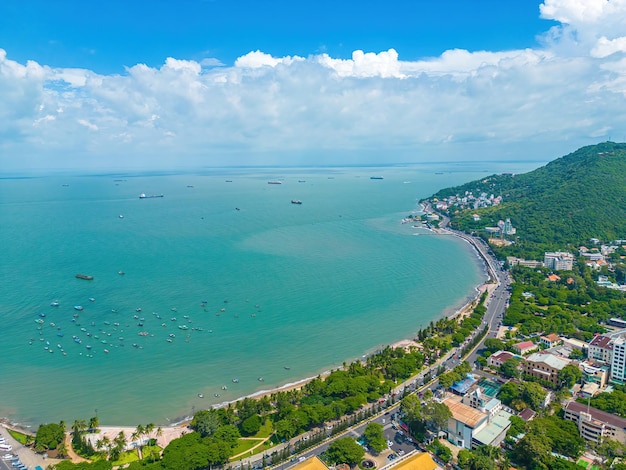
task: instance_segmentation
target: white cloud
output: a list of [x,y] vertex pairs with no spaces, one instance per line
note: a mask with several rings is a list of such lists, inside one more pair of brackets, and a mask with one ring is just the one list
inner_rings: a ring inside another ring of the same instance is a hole
[[543,18],[559,21],[534,49],[499,51],[447,50],[439,56],[412,61],[402,60],[402,51],[391,50],[376,52],[354,51],[350,59],[334,58],[327,54],[278,57],[257,50],[244,55],[229,66],[210,59],[199,61],[168,58],[160,68],[137,64],[119,75],[101,75],[89,70],[53,68],[30,61],[24,64],[13,61],[0,49],[0,169],[28,166],[135,166],[149,156],[162,165],[218,165],[266,163],[321,163],[405,161],[439,158],[459,159],[471,152],[470,158],[501,158],[504,152],[518,158],[550,158],[608,137],[626,135],[626,64],[623,26],[626,16],[626,0],[547,0],[540,6]]

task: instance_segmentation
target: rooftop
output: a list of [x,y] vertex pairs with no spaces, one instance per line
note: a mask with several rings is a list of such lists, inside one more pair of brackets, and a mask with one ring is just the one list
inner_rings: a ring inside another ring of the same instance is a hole
[[518,343],[514,346],[521,350],[526,349],[530,347],[536,347],[536,345],[531,341],[525,341]]
[[450,399],[446,399],[443,403],[449,408],[454,419],[465,424],[469,427],[474,428],[487,418],[486,414],[478,410],[459,402],[454,401]]
[[494,416],[488,425],[473,436],[476,440],[484,444],[489,445],[510,426],[510,419],[512,415],[506,411],[502,410]]
[[536,413],[535,411],[529,408],[526,408],[520,412],[518,416],[525,421],[529,421],[535,417]]
[[411,456],[401,461],[396,465],[393,466],[394,470],[434,470],[439,468],[437,464],[433,460],[428,453],[419,453]]
[[328,470],[328,468],[319,458],[314,456],[313,458],[308,458],[292,467],[293,469],[302,470]]
[[526,359],[527,362],[542,363],[554,369],[561,370],[571,362],[564,358],[556,356],[551,354],[539,353],[534,353],[529,356]]
[[583,412],[585,413],[589,413],[593,419],[608,424],[617,428],[626,429],[626,419],[617,416],[583,404],[573,401],[571,401],[566,404],[565,409],[577,413]]

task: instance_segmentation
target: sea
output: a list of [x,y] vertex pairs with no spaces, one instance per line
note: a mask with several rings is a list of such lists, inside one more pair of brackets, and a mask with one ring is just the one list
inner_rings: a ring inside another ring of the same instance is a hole
[[[480,178],[496,172],[524,172],[540,166],[538,162],[493,162],[485,163],[441,163],[371,167],[291,168],[214,168],[162,173],[7,175],[0,177],[0,324],[0,416],[24,426],[97,417],[102,425],[175,424],[201,409],[309,378],[359,359],[397,341],[411,337],[431,321],[452,314],[477,294],[475,288],[487,279],[484,267],[467,242],[401,222],[408,215],[421,213],[418,201],[442,188]],[[76,274],[93,276],[92,280],[76,278]]]

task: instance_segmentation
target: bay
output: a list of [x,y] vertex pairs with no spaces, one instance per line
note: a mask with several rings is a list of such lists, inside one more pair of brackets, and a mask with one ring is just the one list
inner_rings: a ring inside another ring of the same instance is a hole
[[[428,322],[452,313],[474,295],[474,288],[485,280],[484,269],[467,244],[451,236],[441,236],[400,223],[404,216],[419,209],[417,201],[441,188],[487,175],[478,164],[436,164],[382,167],[318,168],[251,168],[207,169],[167,174],[64,174],[0,179],[0,244],[2,248],[0,312],[4,337],[0,347],[0,416],[28,425],[63,420],[87,419],[97,413],[102,424],[173,423],[198,409],[313,376],[412,335]],[[489,170],[521,172],[539,165],[531,162],[489,164]],[[75,278],[77,272],[95,277],[92,281]],[[165,196],[139,199],[139,193]]]

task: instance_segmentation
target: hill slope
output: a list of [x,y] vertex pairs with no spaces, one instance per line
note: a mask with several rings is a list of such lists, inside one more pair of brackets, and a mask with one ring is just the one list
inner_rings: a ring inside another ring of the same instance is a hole
[[[510,251],[532,251],[548,248],[566,248],[568,244],[585,244],[591,237],[605,240],[626,239],[626,143],[605,142],[597,145],[584,147],[529,173],[518,175],[495,175],[457,187],[445,189],[432,196],[431,200],[446,200],[455,195],[463,196],[469,192],[476,196],[484,193],[502,197],[502,202],[496,206],[476,209],[472,207],[450,206],[448,210],[453,227],[469,231],[475,230],[479,232],[487,226],[494,225],[500,220],[510,218],[517,231],[517,249],[512,247]],[[476,223],[471,217],[476,212],[482,219]]]

